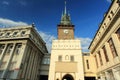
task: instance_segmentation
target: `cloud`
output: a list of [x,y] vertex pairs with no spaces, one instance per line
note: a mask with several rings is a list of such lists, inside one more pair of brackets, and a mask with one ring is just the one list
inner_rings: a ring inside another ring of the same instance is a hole
[[47,48],[49,52],[51,52],[52,42],[53,39],[56,39],[56,37],[54,36],[41,31],[39,31],[40,36],[41,36],[46,43]]
[[1,18],[0,19],[0,27],[7,27],[16,26],[20,26],[29,25],[27,23],[19,21],[14,21],[9,19]]
[[92,40],[91,38],[76,38],[81,40],[82,52],[89,52],[88,48]]
[[111,1],[112,0],[108,0],[106,1],[110,3]]
[[8,5],[11,4],[7,1],[3,1],[2,4],[4,5]]
[[[52,42],[52,40],[57,39],[54,35],[51,35],[41,31],[39,31],[40,36],[41,36],[46,43],[47,48],[49,52],[51,52]],[[76,38],[81,40],[82,52],[89,52],[88,48],[92,40],[91,38],[78,38],[78,37]]]

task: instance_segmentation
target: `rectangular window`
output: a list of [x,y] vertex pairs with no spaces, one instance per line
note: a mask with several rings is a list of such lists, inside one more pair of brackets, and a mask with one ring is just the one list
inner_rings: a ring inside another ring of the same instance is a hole
[[9,44],[7,49],[6,54],[10,54],[11,50],[12,52],[13,44]]
[[115,59],[116,55],[117,57],[118,55],[115,48],[114,44],[112,40],[112,37],[108,42],[113,56]]
[[120,28],[119,28],[116,33],[120,41]]
[[98,64],[97,57],[95,54],[95,61],[98,69]]
[[91,68],[89,66],[89,62],[90,61],[86,60],[87,68],[87,69]]
[[0,44],[0,53],[1,55],[5,46],[4,44]]
[[62,61],[62,55],[59,55],[58,57],[58,61]]
[[100,50],[98,53],[100,61],[100,64],[103,65],[102,58],[100,52]]
[[108,62],[109,61],[106,50],[105,46],[101,49],[103,49],[103,51],[105,58],[106,62]]
[[22,44],[20,43],[21,44],[17,44],[15,52],[17,54],[19,54],[21,50]]
[[73,61],[74,61],[74,56],[72,56],[74,55],[70,56],[70,60]]

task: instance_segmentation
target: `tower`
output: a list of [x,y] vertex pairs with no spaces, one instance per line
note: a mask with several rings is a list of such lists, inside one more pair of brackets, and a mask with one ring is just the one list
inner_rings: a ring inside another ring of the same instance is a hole
[[70,19],[70,15],[71,14],[67,13],[66,7],[66,3],[65,1],[65,6],[64,13],[62,13],[60,24],[58,24],[58,39],[74,39],[74,25],[72,25],[71,18]]
[[62,15],[61,20],[57,28],[58,32],[58,39],[52,41],[51,59],[50,63],[49,74],[49,80],[84,80],[84,75],[82,54],[81,49],[80,40],[76,39],[74,39],[74,26],[71,21],[70,16],[67,12],[66,7],[66,3],[65,1],[65,6],[64,13]]

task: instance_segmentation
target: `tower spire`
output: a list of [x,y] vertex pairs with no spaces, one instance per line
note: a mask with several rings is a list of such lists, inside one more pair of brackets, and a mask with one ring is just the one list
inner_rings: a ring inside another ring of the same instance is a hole
[[66,4],[66,0],[65,1],[65,5],[64,14],[67,14]]
[[66,0],[65,1],[65,6],[63,14],[62,13],[60,24],[63,25],[72,25],[70,15],[67,11],[66,4]]

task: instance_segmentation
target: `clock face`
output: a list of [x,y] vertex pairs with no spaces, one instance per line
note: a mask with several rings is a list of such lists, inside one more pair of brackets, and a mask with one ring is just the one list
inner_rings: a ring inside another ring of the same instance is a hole
[[66,28],[63,32],[66,34],[70,33],[69,32]]

